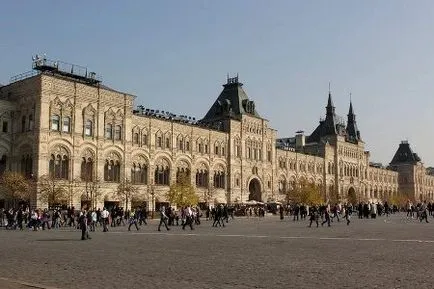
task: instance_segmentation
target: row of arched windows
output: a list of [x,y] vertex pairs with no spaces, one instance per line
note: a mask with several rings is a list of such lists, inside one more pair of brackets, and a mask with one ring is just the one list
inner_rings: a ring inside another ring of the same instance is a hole
[[56,179],[63,179],[67,180],[69,177],[68,178],[69,172],[69,159],[67,155],[57,154],[52,154],[49,161],[49,174],[51,178]]

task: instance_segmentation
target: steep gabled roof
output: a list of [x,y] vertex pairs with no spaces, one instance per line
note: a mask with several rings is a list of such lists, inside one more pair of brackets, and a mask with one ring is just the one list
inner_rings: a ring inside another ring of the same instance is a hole
[[206,122],[210,122],[227,118],[235,118],[239,119],[241,115],[246,114],[260,118],[260,116],[256,110],[254,102],[250,100],[245,92],[242,88],[243,84],[238,81],[238,77],[233,78],[228,78],[227,83],[223,85],[224,89],[209,110],[205,116],[202,121]]
[[322,137],[324,136],[331,135],[336,135],[338,134],[337,127],[338,122],[336,118],[335,109],[332,99],[331,92],[329,91],[327,104],[326,109],[326,116],[324,120],[320,120],[320,122],[318,126],[311,135],[307,137],[307,142],[319,142]]
[[406,141],[402,141],[399,146],[390,164],[393,165],[393,164],[406,163],[416,163],[422,160],[420,158],[416,153],[414,153],[410,147],[409,143]]

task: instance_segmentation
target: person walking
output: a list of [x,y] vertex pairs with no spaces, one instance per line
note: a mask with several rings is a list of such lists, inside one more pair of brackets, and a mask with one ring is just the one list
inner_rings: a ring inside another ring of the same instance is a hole
[[324,216],[324,220],[321,224],[322,226],[326,223],[327,223],[329,228],[331,226],[330,223],[331,219],[330,221],[330,211],[328,207],[325,209]]
[[165,228],[166,226],[167,231],[171,229],[168,226],[167,222],[168,218],[165,211],[166,211],[164,206],[162,206],[160,210],[160,222],[158,227],[158,231],[162,231],[160,229],[162,224],[163,225],[164,224]]
[[101,211],[101,216],[103,227],[103,232],[108,232],[108,228],[109,218],[110,214],[106,208],[104,206],[102,213]]
[[88,222],[87,213],[85,210],[80,213],[79,220],[80,228],[82,233],[81,240],[84,240],[91,239],[89,235],[88,226]]
[[184,211],[185,212],[186,220],[182,228],[184,231],[186,226],[190,226],[191,230],[194,230],[193,225],[193,214],[192,210],[190,206],[187,206]]
[[281,204],[279,207],[280,220],[283,220],[284,218],[284,212],[283,207]]
[[344,218],[347,222],[347,227],[350,223],[350,211],[348,206],[346,204],[343,209],[344,211]]
[[131,226],[134,224],[136,228],[137,232],[139,230],[138,223],[137,225],[138,215],[139,211],[135,210],[137,211],[132,210],[130,214],[129,223],[128,231],[132,230],[131,229]]
[[[310,211],[310,222],[309,227],[311,227],[312,223],[315,222],[316,222],[316,225],[318,228],[319,224],[319,217],[318,210],[316,206],[313,206]],[[284,217],[280,218],[283,219],[283,218]]]

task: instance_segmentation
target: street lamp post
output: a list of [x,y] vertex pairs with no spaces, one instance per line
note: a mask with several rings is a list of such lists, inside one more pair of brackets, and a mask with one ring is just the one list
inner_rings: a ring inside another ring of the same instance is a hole
[[151,190],[150,192],[152,199],[151,198],[152,206],[151,218],[154,219],[155,203],[155,194],[154,187],[155,186],[151,185]]

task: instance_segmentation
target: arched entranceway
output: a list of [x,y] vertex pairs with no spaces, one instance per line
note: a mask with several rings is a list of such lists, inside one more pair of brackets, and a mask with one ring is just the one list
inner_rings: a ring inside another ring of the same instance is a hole
[[357,203],[357,198],[355,190],[353,187],[350,187],[348,191],[348,194],[347,199],[349,203],[353,204],[353,205]]
[[257,178],[253,178],[249,183],[249,198],[248,200],[262,201],[261,190],[261,185],[258,179]]

